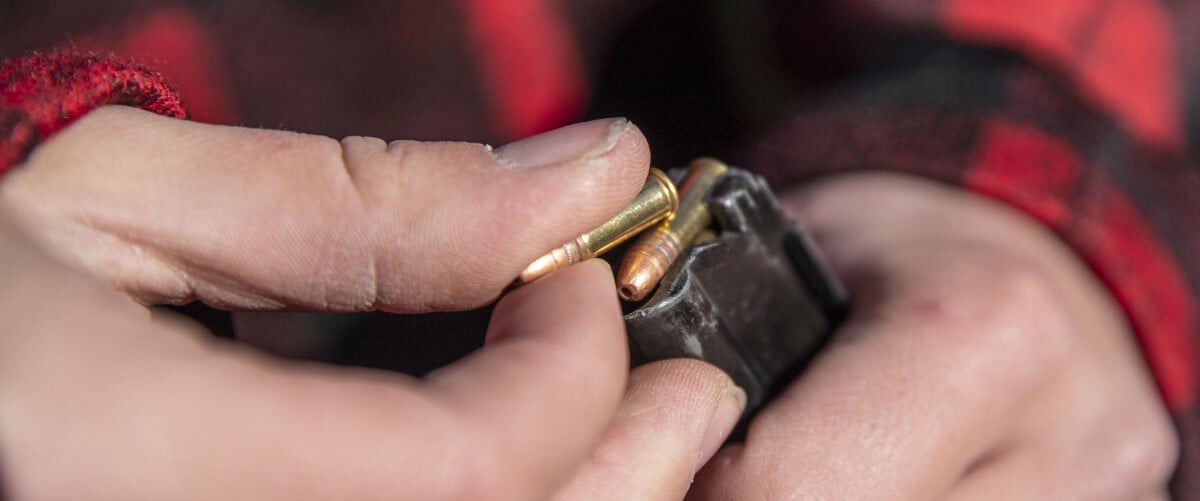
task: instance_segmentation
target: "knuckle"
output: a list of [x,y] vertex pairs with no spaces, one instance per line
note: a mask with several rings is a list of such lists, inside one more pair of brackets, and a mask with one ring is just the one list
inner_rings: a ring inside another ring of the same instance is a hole
[[1031,354],[1029,350],[1035,348],[1034,353],[1045,355],[1059,355],[1043,362],[1063,362],[1068,351],[1064,343],[1072,341],[1074,328],[1068,323],[1064,307],[1054,282],[1043,271],[1025,263],[1010,263],[1001,268],[994,278],[997,307],[993,314],[994,325],[1001,327],[991,333],[1004,347],[1015,350],[1025,349],[1023,355]]
[[1142,489],[1162,486],[1168,481],[1175,468],[1179,455],[1179,441],[1170,425],[1163,419],[1146,419],[1146,422],[1126,427],[1127,431],[1119,432],[1109,438],[1109,452],[1107,462],[1108,477],[1115,485],[1128,487],[1132,486]]
[[378,138],[359,136],[348,136],[339,141],[326,137],[320,137],[316,140],[328,143],[331,158],[335,158],[341,169],[346,173],[346,177],[360,193],[375,187],[381,180],[381,174],[387,170],[380,167],[392,163],[394,158],[402,158],[403,149],[398,157],[384,141]]
[[507,256],[492,235],[507,239],[507,235],[493,230],[503,221],[503,207],[496,207],[496,201],[505,201],[490,184],[498,181],[486,172],[497,164],[488,146],[475,143],[399,141],[385,142],[377,138],[348,137],[341,140],[342,164],[364,208],[357,230],[369,234],[378,274],[368,289],[375,289],[377,301],[386,308],[403,311],[458,310],[480,306],[493,299],[512,277],[506,277],[500,260]]
[[[362,149],[380,149],[379,146],[383,144],[382,140],[377,138],[364,136],[347,136],[336,142],[341,149],[346,151]],[[317,136],[329,142],[335,142],[332,138],[321,136]]]
[[904,319],[906,330],[915,333],[926,346],[935,346],[962,373],[954,374],[963,381],[977,384],[1003,378],[1007,381],[1039,381],[1067,363],[1077,334],[1066,314],[1055,283],[1040,269],[1032,264],[1006,257],[978,256],[959,263],[938,276],[920,281],[907,299],[901,300],[899,312],[891,312]]
[[1026,263],[1007,261],[989,263],[978,270],[978,276],[969,278],[977,283],[972,285],[978,293],[967,299],[974,301],[972,312],[985,325],[1009,326],[1015,323],[1034,328],[1006,329],[1005,335],[1020,337],[1014,341],[1031,341],[1037,328],[1052,320],[1057,309],[1057,300],[1051,280],[1040,270]]

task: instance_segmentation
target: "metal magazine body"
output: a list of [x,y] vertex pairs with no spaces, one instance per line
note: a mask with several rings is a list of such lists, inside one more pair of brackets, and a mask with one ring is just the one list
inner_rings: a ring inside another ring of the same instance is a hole
[[848,299],[843,287],[825,265],[813,243],[799,226],[787,221],[765,180],[741,169],[731,169],[711,190],[706,200],[717,231],[714,239],[693,246],[672,266],[653,295],[625,315],[633,363],[637,365],[663,359],[684,357],[705,360],[725,370],[747,393],[746,417],[750,416],[793,379],[824,344],[848,308]]

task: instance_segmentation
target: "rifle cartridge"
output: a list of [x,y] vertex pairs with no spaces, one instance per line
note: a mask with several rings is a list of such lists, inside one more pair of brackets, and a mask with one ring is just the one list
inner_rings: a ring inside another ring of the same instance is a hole
[[690,247],[701,233],[707,229],[711,221],[711,215],[704,200],[712,188],[729,168],[721,162],[711,158],[698,158],[691,163],[686,176],[680,184],[681,201],[675,215],[639,237],[625,254],[617,276],[618,294],[627,301],[638,301],[654,290],[683,249]]
[[647,228],[673,215],[679,206],[679,198],[673,182],[661,171],[652,167],[646,182],[641,191],[629,205],[614,217],[596,228],[538,258],[523,270],[514,283],[518,286],[532,282],[556,270],[600,255]]

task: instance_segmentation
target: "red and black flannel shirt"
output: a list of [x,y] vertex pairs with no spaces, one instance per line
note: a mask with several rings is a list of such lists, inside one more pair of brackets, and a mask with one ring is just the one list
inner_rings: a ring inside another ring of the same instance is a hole
[[1042,221],[1070,244],[1108,286],[1125,311],[1182,436],[1183,456],[1173,487],[1177,498],[1200,499],[1200,413],[1197,398],[1197,292],[1200,285],[1200,232],[1188,218],[1200,213],[1200,174],[1192,153],[1200,141],[1200,0],[725,0],[705,2],[662,0],[648,5],[624,0],[62,0],[8,0],[0,9],[0,119],[0,173],[17,165],[34,146],[100,104],[121,103],[199,121],[287,128],[336,136],[364,134],[387,138],[465,139],[497,143],[542,131],[588,115],[627,115],[646,130],[660,163],[681,163],[694,154],[722,154],[768,176],[778,188],[830,173],[892,168],[952,183],[998,198]]

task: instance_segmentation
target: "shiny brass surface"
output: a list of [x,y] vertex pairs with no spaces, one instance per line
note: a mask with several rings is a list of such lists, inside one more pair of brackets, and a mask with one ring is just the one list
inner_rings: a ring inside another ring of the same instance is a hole
[[682,196],[675,216],[639,238],[625,255],[617,276],[618,291],[622,298],[631,301],[640,300],[652,291],[682,251],[691,246],[702,232],[706,231],[712,219],[704,200],[715,184],[728,169],[724,163],[711,158],[698,158],[690,164],[688,173],[680,185],[679,190]]
[[581,237],[592,257],[599,255],[664,219],[673,215],[678,208],[680,202],[674,184],[663,172],[657,169],[651,169],[647,182],[637,197],[620,213],[605,223]]
[[536,280],[556,270],[600,255],[649,227],[672,216],[679,206],[679,198],[673,183],[662,171],[652,168],[643,188],[631,203],[614,217],[595,229],[559,247],[540,257],[523,270],[514,283],[519,286]]
[[725,164],[717,160],[705,157],[694,160],[690,165],[688,174],[682,182],[679,189],[682,196],[677,216],[670,221],[668,228],[684,247],[691,246],[699,234],[709,226],[711,217],[704,200],[718,180],[727,172],[728,168]]

